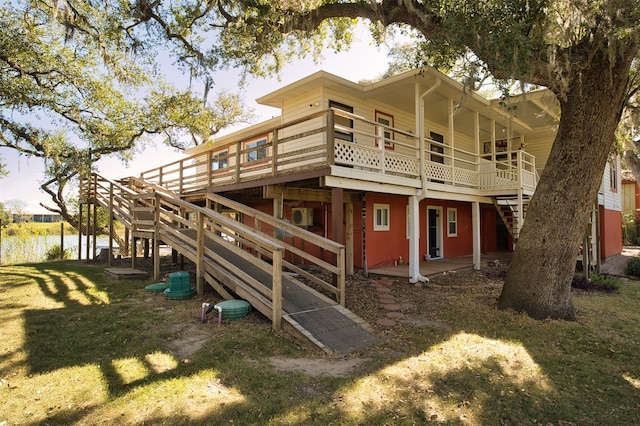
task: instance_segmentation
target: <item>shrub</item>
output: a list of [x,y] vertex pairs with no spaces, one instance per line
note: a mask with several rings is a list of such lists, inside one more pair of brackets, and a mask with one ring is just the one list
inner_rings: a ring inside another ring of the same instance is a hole
[[582,275],[574,276],[571,287],[587,291],[603,291],[609,293],[618,292],[621,284],[620,280],[607,274],[591,274],[589,279]]
[[625,273],[628,275],[636,276],[640,276],[640,256],[635,256],[637,257],[634,257],[629,260],[625,269]]
[[46,260],[51,261],[51,260],[70,259],[71,257],[71,252],[67,249],[64,250],[64,253],[61,253],[61,245],[57,244],[51,247],[45,252]]
[[621,285],[620,280],[615,277],[611,276],[607,274],[593,274],[591,277],[591,282],[598,287],[598,290],[609,292],[618,292]]

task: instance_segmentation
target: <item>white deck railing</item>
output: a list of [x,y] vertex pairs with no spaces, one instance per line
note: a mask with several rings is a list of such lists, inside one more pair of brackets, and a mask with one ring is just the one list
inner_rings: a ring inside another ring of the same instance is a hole
[[[215,147],[210,150],[142,173],[140,177],[148,182],[153,182],[179,194],[186,194],[217,187],[315,171],[329,175],[333,165],[371,172],[368,177],[380,175],[380,182],[385,182],[385,175],[420,180],[421,176],[420,142],[414,134],[381,124],[356,115],[339,110],[330,109],[318,112],[222,147]],[[522,150],[507,151],[486,155],[462,150],[427,138],[424,144],[423,171],[428,183],[440,185],[439,190],[455,192],[461,187],[478,191],[479,195],[505,193],[513,194],[519,189],[532,193],[537,185],[535,157]],[[256,145],[255,140],[265,141]]]

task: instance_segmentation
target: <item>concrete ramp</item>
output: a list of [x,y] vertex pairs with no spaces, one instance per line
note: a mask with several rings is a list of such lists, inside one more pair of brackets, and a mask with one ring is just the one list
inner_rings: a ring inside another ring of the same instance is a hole
[[[283,328],[299,339],[312,344],[328,353],[337,354],[347,354],[374,345],[380,341],[366,322],[351,311],[330,298],[285,273],[282,279],[282,310]],[[207,238],[204,243],[209,249],[258,281],[267,288],[272,289],[272,276],[244,258],[233,252],[217,241]],[[234,274],[233,279],[227,280],[227,287],[235,293],[241,286],[243,295],[251,302],[252,295],[258,300],[262,295],[261,291],[252,288],[238,276]],[[206,265],[216,268],[228,277],[233,274],[220,263],[205,256]],[[264,306],[255,306],[260,310],[269,308]],[[271,312],[263,312],[268,318]]]
[[335,305],[308,311],[283,315],[283,320],[297,328],[305,335],[309,341],[329,353],[348,354],[374,345],[381,340],[374,335],[366,323],[347,309],[339,305]]

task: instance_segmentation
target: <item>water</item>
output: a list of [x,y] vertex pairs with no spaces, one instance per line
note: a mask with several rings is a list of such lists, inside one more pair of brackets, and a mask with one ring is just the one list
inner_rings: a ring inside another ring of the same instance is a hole
[[[54,235],[52,236],[3,236],[0,249],[0,263],[5,264],[11,264],[33,262],[38,262],[46,260],[46,252],[53,247],[60,244],[60,235]],[[63,240],[65,251],[71,252],[71,259],[78,259],[78,235],[65,235]],[[99,254],[100,248],[108,248],[109,240],[108,236],[98,236],[96,240],[96,245]],[[81,259],[86,259],[86,236],[82,236]],[[93,236],[89,240],[90,248],[88,257],[93,258]]]

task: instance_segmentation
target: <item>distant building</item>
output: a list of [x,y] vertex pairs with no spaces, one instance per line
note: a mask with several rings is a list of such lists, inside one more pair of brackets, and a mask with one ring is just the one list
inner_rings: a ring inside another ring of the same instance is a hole
[[62,221],[62,218],[60,214],[47,213],[29,214],[31,213],[17,214],[13,213],[13,221],[16,223],[25,222],[48,223],[54,223]]

